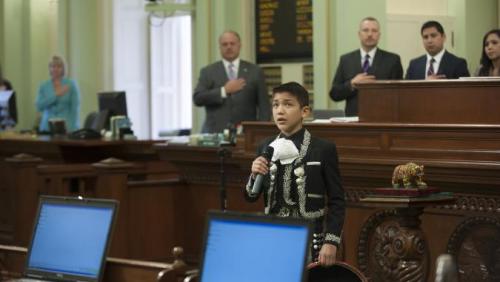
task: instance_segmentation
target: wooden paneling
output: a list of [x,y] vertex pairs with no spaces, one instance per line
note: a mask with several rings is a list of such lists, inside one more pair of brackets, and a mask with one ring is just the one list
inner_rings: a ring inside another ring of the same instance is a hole
[[[172,185],[178,182],[178,172],[170,163],[160,160],[151,146],[155,141],[93,141],[0,139],[0,155],[5,157],[0,163],[2,180],[0,184],[0,203],[6,203],[0,207],[0,243],[17,245],[26,247],[29,243],[39,195],[55,195],[112,198],[120,201],[120,205],[117,222],[111,246],[110,254],[117,257],[165,261],[172,257],[170,250],[176,245],[175,234],[172,206],[174,190]],[[93,165],[95,161],[101,161],[101,157],[118,157],[131,162],[117,160]]]
[[447,80],[425,81],[380,81],[359,85],[359,100],[358,105],[360,122],[384,122],[446,124],[500,124],[500,112],[498,108],[500,101],[500,79],[493,79],[485,78],[473,80]]

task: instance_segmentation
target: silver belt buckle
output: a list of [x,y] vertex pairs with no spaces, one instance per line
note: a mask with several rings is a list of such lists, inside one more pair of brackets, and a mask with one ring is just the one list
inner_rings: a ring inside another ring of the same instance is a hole
[[278,215],[278,216],[283,217],[288,217],[290,214],[290,210],[288,208],[284,207],[282,207],[279,212]]

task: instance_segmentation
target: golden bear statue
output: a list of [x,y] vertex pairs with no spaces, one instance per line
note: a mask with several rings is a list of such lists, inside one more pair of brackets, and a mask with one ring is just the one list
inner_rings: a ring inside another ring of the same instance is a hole
[[403,165],[398,165],[394,170],[392,178],[392,182],[393,188],[426,188],[427,184],[423,181],[424,171],[424,165],[418,165],[411,162]]

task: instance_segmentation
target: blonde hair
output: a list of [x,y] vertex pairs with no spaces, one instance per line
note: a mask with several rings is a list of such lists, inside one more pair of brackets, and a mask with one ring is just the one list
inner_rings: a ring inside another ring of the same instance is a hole
[[65,61],[61,56],[57,55],[53,55],[50,59],[48,65],[49,68],[53,65],[57,64],[62,66],[62,75],[65,76],[66,74],[66,65]]

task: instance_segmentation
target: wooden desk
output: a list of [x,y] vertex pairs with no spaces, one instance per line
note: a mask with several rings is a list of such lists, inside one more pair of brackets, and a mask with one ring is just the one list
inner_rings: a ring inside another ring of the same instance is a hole
[[[103,281],[106,282],[156,282],[158,274],[165,269],[173,269],[172,264],[152,262],[133,260],[120,259],[108,257],[107,260]],[[13,278],[20,277],[24,269],[27,252],[27,249],[23,247],[0,245],[0,275],[1,281],[8,278]],[[174,282],[174,280],[164,281],[165,282]]]
[[422,282],[426,281],[429,273],[429,253],[427,241],[423,231],[421,229],[421,222],[420,217],[423,213],[425,207],[434,207],[440,205],[447,205],[454,204],[455,198],[451,195],[439,193],[420,197],[414,197],[370,195],[364,198],[360,199],[362,206],[386,209],[394,209],[394,215],[397,221],[392,224],[387,224],[379,226],[375,229],[374,244],[367,250],[366,263],[369,267],[365,271],[376,281],[394,281],[407,282],[411,281]]
[[[9,139],[1,138],[0,143],[0,231],[0,244],[9,244],[27,247],[30,238],[39,195],[43,194],[50,195],[95,197],[102,198],[112,198],[120,201],[120,208],[110,254],[117,257],[136,259],[165,260],[171,258],[170,249],[177,245],[173,237],[172,217],[169,204],[173,190],[170,184],[177,181],[178,172],[170,163],[159,160],[157,153],[153,150],[152,145],[160,142],[147,140],[143,141],[62,140],[26,139]],[[104,159],[113,157],[124,161],[99,163]]]
[[395,81],[380,81],[358,85],[358,99],[359,119],[363,122],[395,122],[399,123],[460,124],[500,124],[500,113],[498,109],[500,104],[500,79],[483,78],[472,80],[459,80],[411,81],[407,80]]
[[[158,152],[160,158],[173,164],[179,169],[181,181],[175,187],[174,211],[176,220],[176,232],[177,244],[184,247],[186,260],[192,260],[197,261],[200,257],[207,211],[211,209],[220,210],[220,163],[219,148],[157,144],[155,148]],[[234,156],[225,158],[224,169],[226,177],[226,186],[227,206],[229,210],[256,212],[263,211],[264,206],[262,201],[255,203],[247,203],[243,196],[243,188],[249,176],[250,166],[249,159],[236,158]],[[234,154],[237,149],[229,147],[227,150]]]
[[157,160],[158,158],[155,152],[152,148],[152,144],[161,143],[161,141],[143,140],[81,140],[59,139],[52,139],[46,136],[34,137],[14,135],[10,137],[0,137],[0,158],[5,158],[13,156],[20,153],[29,154],[42,158],[47,162],[68,163],[91,163],[100,161],[104,159],[112,157],[130,161],[134,161]]

